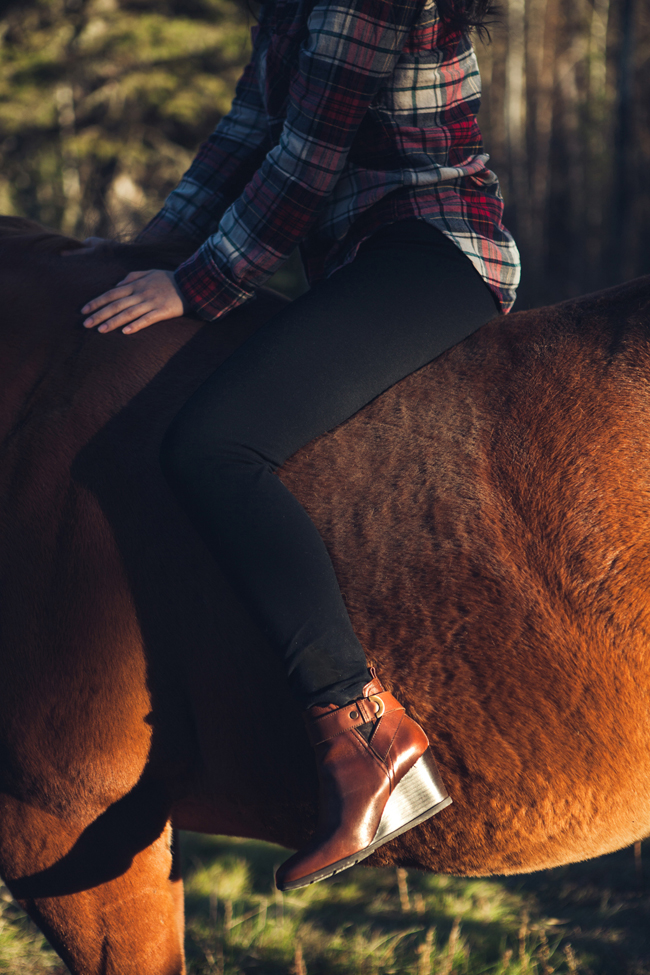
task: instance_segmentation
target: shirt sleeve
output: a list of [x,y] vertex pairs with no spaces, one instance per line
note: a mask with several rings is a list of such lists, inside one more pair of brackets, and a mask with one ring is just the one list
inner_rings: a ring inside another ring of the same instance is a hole
[[257,61],[258,55],[256,40],[259,28],[253,29],[253,54],[238,83],[230,111],[221,120],[212,134],[201,146],[192,164],[177,186],[169,195],[160,211],[139,235],[139,240],[178,231],[199,244],[216,231],[224,211],[240,194],[262,162],[270,146],[266,116],[260,90]]
[[239,197],[225,212],[217,230],[175,273],[176,281],[189,307],[202,318],[212,321],[249,298],[303,240],[343,171],[355,134],[377,91],[391,74],[424,0],[322,0],[315,5],[308,19],[306,38],[299,51],[297,68],[290,89],[286,119],[277,145],[272,148]]

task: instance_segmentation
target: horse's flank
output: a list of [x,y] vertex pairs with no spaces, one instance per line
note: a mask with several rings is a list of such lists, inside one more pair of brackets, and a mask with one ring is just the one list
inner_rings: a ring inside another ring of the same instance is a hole
[[[644,837],[650,827],[648,676],[650,502],[649,405],[650,278],[548,309],[498,318],[293,457],[280,474],[308,510],[327,542],[357,632],[378,670],[426,728],[455,804],[449,810],[379,851],[372,860],[464,874],[528,871],[600,854]],[[295,848],[313,822],[314,777],[308,745],[273,655],[234,598],[161,477],[156,452],[167,424],[191,392],[246,335],[276,311],[281,299],[268,294],[211,326],[180,318],[128,336],[83,331],[80,305],[155,254],[122,247],[92,256],[59,257],[65,239],[18,234],[0,239],[2,438],[0,473],[1,651],[2,658],[0,868],[9,879],[35,875],[29,851],[14,855],[19,811],[29,807],[64,836],[42,859],[40,897],[65,893],[71,883],[55,866],[115,813],[141,821],[126,858],[155,841],[172,810],[178,826],[264,838]],[[79,864],[75,890],[88,880]]]

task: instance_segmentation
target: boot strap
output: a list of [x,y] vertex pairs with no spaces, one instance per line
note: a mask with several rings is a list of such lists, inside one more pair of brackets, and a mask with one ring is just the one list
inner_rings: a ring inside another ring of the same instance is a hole
[[398,711],[404,711],[403,707],[389,691],[382,692],[361,698],[346,706],[325,713],[317,717],[309,717],[307,724],[307,729],[311,742],[314,746],[360,726],[366,723],[380,719],[383,714]]

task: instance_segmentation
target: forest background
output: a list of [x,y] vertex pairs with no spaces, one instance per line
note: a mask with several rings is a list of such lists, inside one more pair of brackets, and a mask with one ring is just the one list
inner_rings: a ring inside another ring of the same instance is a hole
[[[79,236],[127,234],[139,230],[155,212],[193,158],[197,146],[229,108],[235,83],[248,54],[252,16],[244,0],[0,0],[0,213],[22,215]],[[600,975],[650,975],[650,886],[642,874],[641,845],[605,858],[526,877],[478,880],[416,875],[378,871],[352,871],[339,886],[310,888],[286,902],[269,888],[279,851],[234,840],[190,837],[186,845],[190,970],[195,975],[224,975],[245,971],[331,973],[441,972],[547,975],[552,972]],[[479,119],[507,204],[506,221],[522,250],[523,280],[517,307],[524,308],[588,292],[650,271],[650,0],[501,0],[501,16],[492,29],[492,44],[477,43],[485,94]],[[43,975],[63,971],[0,884],[0,973]],[[287,291],[301,287],[295,259],[283,283]]]
[[[24,215],[72,234],[110,236],[141,229],[192,160],[196,148],[228,109],[238,75],[247,58],[253,14],[241,0],[0,0],[0,213]],[[524,269],[518,308],[560,300],[650,272],[650,3],[646,0],[501,0],[501,14],[491,30],[492,43],[476,42],[485,94],[479,118],[492,167],[499,175],[507,205],[506,222],[520,245]]]

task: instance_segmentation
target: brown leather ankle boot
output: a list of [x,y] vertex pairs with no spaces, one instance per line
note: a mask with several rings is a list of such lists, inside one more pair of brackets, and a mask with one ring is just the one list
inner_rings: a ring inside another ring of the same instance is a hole
[[[329,877],[359,862],[380,846],[439,812],[452,802],[441,780],[425,733],[372,672],[373,679],[363,688],[363,697],[344,707],[333,705],[310,708],[305,715],[308,732],[315,750],[320,783],[318,824],[314,835],[307,846],[288,859],[276,872],[276,885],[281,890],[292,890]],[[370,722],[373,726],[368,740],[359,729]]]

